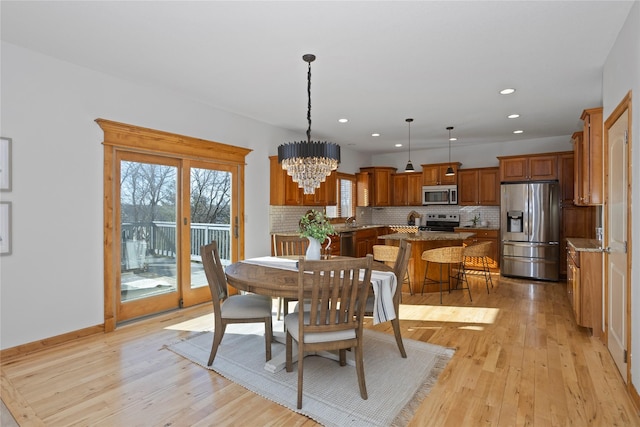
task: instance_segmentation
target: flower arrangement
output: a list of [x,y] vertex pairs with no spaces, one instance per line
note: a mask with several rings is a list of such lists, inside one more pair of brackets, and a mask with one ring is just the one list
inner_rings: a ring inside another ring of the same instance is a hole
[[299,222],[299,232],[301,237],[310,237],[315,239],[322,243],[330,235],[335,234],[335,231],[328,219],[323,213],[312,209],[302,216]]

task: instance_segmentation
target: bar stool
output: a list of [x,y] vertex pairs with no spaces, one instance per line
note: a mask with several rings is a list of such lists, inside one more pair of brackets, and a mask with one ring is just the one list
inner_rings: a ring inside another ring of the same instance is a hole
[[[493,289],[493,284],[488,259],[490,253],[492,242],[486,241],[467,246],[464,249],[464,254],[463,269],[465,273],[465,278],[468,271],[479,271],[484,275],[487,292],[489,294],[489,284],[490,282]],[[479,260],[479,269],[469,268],[468,263],[468,258],[475,258]]]
[[[390,267],[394,267],[396,262],[399,250],[399,246],[383,245],[373,245],[373,259],[377,261],[381,261]],[[406,282],[409,286],[410,295],[413,295],[413,291],[412,289],[409,268],[407,268],[404,280],[403,280],[402,284],[403,286]],[[408,260],[411,262],[411,259]]]
[[[444,283],[443,276],[443,265],[448,264],[449,270],[447,273],[447,279],[449,294],[451,291],[451,278],[456,278],[458,282],[466,282],[466,287],[457,288],[461,290],[468,289],[470,300],[472,301],[469,285],[467,281],[465,273],[462,267],[464,260],[464,246],[453,246],[451,247],[442,247],[424,251],[421,256],[422,260],[426,261],[426,265],[424,279],[422,287],[422,295],[426,284],[439,284],[440,290],[440,302],[442,305],[442,284]],[[440,265],[440,281],[434,280],[428,277],[429,263],[436,263]],[[457,265],[458,271],[456,275],[452,276],[450,272],[452,265]]]

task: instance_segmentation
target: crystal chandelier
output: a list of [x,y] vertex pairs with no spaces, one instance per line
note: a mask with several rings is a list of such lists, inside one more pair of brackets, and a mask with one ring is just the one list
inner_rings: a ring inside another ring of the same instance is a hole
[[305,54],[302,58],[308,65],[307,85],[308,103],[307,119],[308,123],[307,136],[307,141],[292,142],[283,144],[278,147],[278,159],[282,166],[304,192],[304,194],[314,194],[316,190],[337,167],[340,161],[340,146],[334,143],[314,141],[311,140],[311,63],[317,58],[312,54]]

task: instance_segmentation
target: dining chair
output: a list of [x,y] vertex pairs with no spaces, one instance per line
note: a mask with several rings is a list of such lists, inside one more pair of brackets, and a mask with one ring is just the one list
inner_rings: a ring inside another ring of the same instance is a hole
[[[464,257],[463,266],[464,273],[466,276],[469,271],[477,271],[484,275],[487,292],[489,294],[489,282],[493,289],[493,284],[488,259],[490,255],[492,243],[491,241],[486,241],[484,242],[479,242],[465,247],[463,253]],[[478,268],[471,268],[468,263],[469,258],[474,258],[480,261],[473,264],[478,265]]]
[[227,281],[223,267],[220,261],[218,246],[215,240],[209,244],[201,246],[200,251],[204,270],[212,297],[214,316],[214,338],[207,366],[211,366],[223,337],[227,324],[244,323],[265,323],[265,339],[266,361],[271,360],[272,322],[272,303],[271,297],[254,294],[228,295]]
[[[464,270],[462,267],[464,259],[464,246],[448,246],[423,251],[421,256],[422,260],[426,261],[425,273],[422,288],[422,294],[426,285],[431,284],[439,284],[440,296],[440,302],[442,305],[442,286],[445,282],[443,276],[443,268],[446,263],[448,265],[447,278],[448,289],[451,293],[451,279],[456,278],[458,282],[466,282],[466,287],[458,288],[462,290],[466,289],[469,293],[470,301],[472,299],[469,287]],[[429,267],[431,263],[439,264],[440,268],[439,280],[435,280],[428,277]],[[456,266],[458,272],[456,276],[451,275],[452,266]]]
[[284,319],[286,331],[286,372],[292,372],[293,368],[292,355],[293,341],[297,343],[298,351],[297,367],[298,373],[298,391],[297,408],[301,410],[302,404],[304,354],[308,351],[327,351],[338,350],[340,367],[346,365],[346,349],[353,349],[360,394],[363,399],[368,399],[365,382],[363,352],[363,320],[367,296],[371,285],[371,273],[373,258],[371,254],[363,258],[338,259],[314,261],[299,260],[298,287],[298,300],[309,300],[309,305],[305,304],[309,311],[298,311],[287,315]]
[[[293,256],[298,255],[300,256],[305,255],[309,242],[307,238],[295,235],[273,234],[273,252],[275,256]],[[288,305],[290,301],[295,300],[290,298],[279,298],[278,301],[277,320],[280,320],[282,312],[285,317],[288,313]]]
[[[384,247],[396,248],[393,252],[397,255],[393,262],[394,272],[398,281],[397,287],[393,297],[393,304],[396,315],[395,319],[391,320],[394,333],[398,348],[403,358],[407,357],[403,343],[401,334],[399,318],[399,309],[402,291],[402,285],[399,280],[407,274],[408,267],[411,256],[411,244],[405,240],[401,240],[399,246],[391,246],[385,245]],[[375,302],[375,295],[368,295],[365,311],[365,316],[372,316]],[[376,246],[374,246],[374,260],[375,258]]]

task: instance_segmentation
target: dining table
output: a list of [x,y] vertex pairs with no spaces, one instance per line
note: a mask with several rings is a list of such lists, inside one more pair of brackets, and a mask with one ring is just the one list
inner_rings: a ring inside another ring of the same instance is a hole
[[[287,256],[281,257],[266,256],[246,259],[229,265],[225,268],[228,284],[241,291],[270,296],[297,299],[298,295],[298,268],[299,256]],[[371,284],[374,296],[374,305],[373,320],[374,324],[390,321],[396,318],[393,298],[398,282],[392,267],[381,262],[373,261],[371,279]],[[265,364],[265,370],[272,372],[277,372],[285,367],[285,352],[283,351]],[[274,332],[274,340],[284,343],[285,333]],[[312,279],[309,275],[309,285],[305,284],[305,288],[309,288],[308,294],[311,295]],[[341,256],[331,258],[345,258]]]

